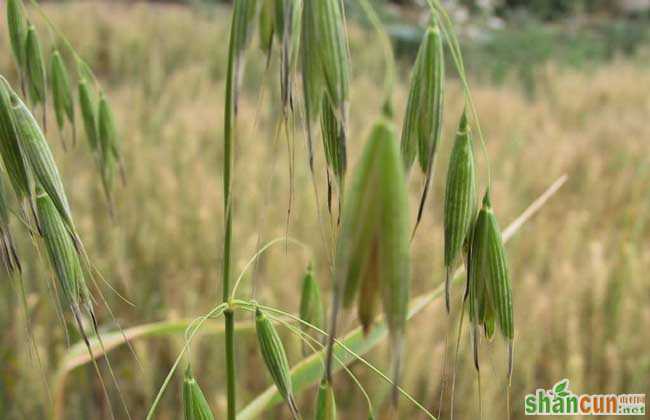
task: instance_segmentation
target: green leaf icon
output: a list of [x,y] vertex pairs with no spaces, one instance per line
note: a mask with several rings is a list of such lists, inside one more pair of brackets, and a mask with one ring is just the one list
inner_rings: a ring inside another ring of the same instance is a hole
[[568,379],[564,379],[556,384],[553,388],[553,393],[558,396],[566,396],[570,394],[567,391],[568,383],[569,383]]

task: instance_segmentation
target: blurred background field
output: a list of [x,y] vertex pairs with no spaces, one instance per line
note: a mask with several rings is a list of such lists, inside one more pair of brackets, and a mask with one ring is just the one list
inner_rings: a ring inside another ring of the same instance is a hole
[[[518,333],[512,398],[514,418],[522,418],[523,396],[568,377],[575,393],[647,393],[650,388],[650,283],[647,278],[650,261],[650,22],[647,8],[624,9],[618,2],[539,2],[453,2],[451,15],[458,21],[468,69],[493,168],[494,207],[503,225],[509,223],[556,178],[568,173],[569,182],[509,243]],[[116,193],[116,222],[109,219],[92,160],[83,141],[65,154],[54,129],[48,135],[64,177],[76,219],[91,257],[107,280],[136,304],[129,306],[108,289],[104,291],[121,326],[200,316],[221,299],[220,268],[223,211],[221,194],[223,87],[230,6],[193,1],[189,4],[47,2],[45,10],[101,78],[115,110],[127,160],[128,184]],[[236,271],[242,268],[259,243],[284,235],[289,194],[289,164],[286,141],[275,137],[279,117],[276,61],[266,73],[263,54],[253,47],[248,55],[236,151],[234,220]],[[256,275],[258,300],[297,313],[301,276],[312,259],[322,288],[330,290],[325,250],[320,237],[313,188],[306,165],[303,129],[297,127],[295,189],[289,235],[310,245],[310,252],[279,246],[262,259]],[[21,419],[47,415],[47,397],[29,349],[16,293],[9,279],[1,278],[0,289],[0,418]],[[414,294],[432,289],[442,282],[442,199],[449,146],[463,106],[456,74],[450,68],[444,135],[433,195],[412,249]],[[379,112],[383,69],[380,45],[352,6],[350,24],[352,71],[350,158],[353,168],[369,128]],[[449,325],[442,302],[436,302],[410,323],[404,387],[428,408],[438,411],[444,344]],[[125,348],[109,355],[134,418],[142,418],[184,342],[181,335],[135,341],[143,371]],[[28,241],[21,242],[32,327],[51,385],[68,346],[48,294],[46,273]],[[382,12],[398,51],[397,123],[401,122],[406,100],[408,76],[425,16],[416,5],[383,4]],[[207,334],[192,350],[193,367],[219,419],[225,411],[223,343]],[[86,365],[69,375],[63,395],[66,419],[109,418],[93,370]],[[504,349],[498,341],[483,353],[485,418],[501,418],[505,408]],[[270,385],[251,334],[242,333],[238,354],[241,405]],[[465,336],[459,362],[456,395],[456,418],[477,418],[476,380]],[[335,380],[342,419],[366,418],[365,402],[352,381],[341,373]],[[388,389],[361,364],[351,366],[380,409]],[[181,413],[177,379],[162,402],[159,419],[178,419]],[[3,19],[0,32],[0,73],[16,81]],[[382,347],[368,356],[378,366],[387,370],[387,353]],[[399,418],[426,418],[404,400]],[[300,344],[287,336],[291,363],[301,360]],[[313,389],[301,395],[300,403],[308,416],[316,393]],[[416,207],[421,178],[412,175],[412,210]],[[104,331],[115,330],[108,313],[100,310]],[[280,407],[263,415],[269,419],[289,418]],[[49,38],[42,20],[34,19],[44,40]],[[318,180],[321,204],[325,192],[323,176]],[[249,277],[241,291],[251,293]],[[449,398],[442,412],[447,418]],[[486,168],[478,153],[481,172]]]

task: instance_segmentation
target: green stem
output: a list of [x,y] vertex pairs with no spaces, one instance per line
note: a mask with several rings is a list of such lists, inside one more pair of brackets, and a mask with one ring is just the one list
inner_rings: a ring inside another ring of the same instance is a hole
[[[233,160],[232,141],[234,125],[234,68],[236,60],[235,41],[235,21],[236,15],[233,11],[233,20],[231,24],[225,98],[224,125],[224,142],[223,199],[224,207],[225,227],[223,261],[223,281],[222,298],[225,303],[228,299],[230,290],[232,227],[231,182],[231,173]],[[236,383],[234,349],[234,317],[232,311],[228,310],[225,317],[225,359],[227,370],[227,382],[228,420],[236,420]]]
[[224,313],[225,323],[226,328],[225,332],[227,376],[227,383],[228,419],[236,419],[236,393],[235,384],[236,386],[235,375],[236,377],[234,358],[235,358],[234,337],[234,313],[231,309],[227,309]]

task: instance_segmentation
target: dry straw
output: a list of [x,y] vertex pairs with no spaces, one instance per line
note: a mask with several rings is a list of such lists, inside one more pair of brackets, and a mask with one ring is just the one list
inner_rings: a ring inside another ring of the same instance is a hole
[[259,308],[256,311],[256,332],[261,353],[268,370],[280,394],[287,403],[294,419],[299,419],[300,417],[293,393],[289,365],[284,347],[278,333],[273,324]]
[[450,279],[454,264],[461,254],[462,247],[467,240],[476,211],[476,191],[475,168],[472,147],[471,133],[466,114],[463,112],[453,148],[451,153],[447,175],[447,180],[444,204],[444,229],[445,255],[444,259],[446,271],[445,288],[445,300],[448,313],[450,309]]
[[182,394],[185,420],[214,420],[214,416],[204,395],[198,383],[192,374],[190,366],[188,366],[184,376]]

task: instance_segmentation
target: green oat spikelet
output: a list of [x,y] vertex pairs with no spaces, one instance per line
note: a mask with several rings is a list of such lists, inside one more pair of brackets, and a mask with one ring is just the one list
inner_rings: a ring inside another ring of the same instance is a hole
[[366,261],[361,280],[358,299],[358,317],[363,329],[364,335],[368,334],[376,317],[380,299],[379,265],[378,254],[379,247],[377,241],[373,241],[370,258]]
[[[499,329],[508,342],[508,379],[512,373],[512,352],[514,336],[514,328],[511,283],[507,259],[498,223],[491,206],[489,188],[483,197],[483,203],[476,222],[471,241],[469,272],[469,312],[475,331],[482,325],[488,339],[492,339],[497,325]],[[478,336],[475,332],[474,342],[475,356],[475,363],[478,370]]]
[[347,159],[345,133],[345,129],[340,118],[336,115],[336,111],[328,96],[323,95],[322,99],[321,120],[321,131],[326,160],[328,166],[331,170],[340,188],[342,188],[347,168]]
[[54,271],[57,282],[62,293],[60,295],[65,306],[77,311],[81,308],[89,308],[92,303],[85,279],[78,253],[64,221],[52,200],[44,190],[38,189],[36,200],[42,236],[50,263]]
[[6,270],[9,275],[20,274],[22,271],[21,265],[15,247],[9,224],[9,211],[6,194],[4,186],[4,182],[0,179],[0,258]]
[[[332,317],[335,323],[340,300],[345,308],[351,306],[366,275],[378,272],[380,296],[390,335],[393,359],[393,380],[396,385],[399,381],[403,338],[406,322],[407,308],[410,290],[409,224],[408,195],[405,175],[394,126],[388,121],[382,120],[374,126],[350,185],[343,211],[340,234],[337,243],[334,274],[335,288],[335,304]],[[372,261],[376,261],[379,267],[371,267]]]
[[501,332],[508,342],[509,357],[508,358],[508,378],[511,378],[513,362],[514,318],[512,299],[512,289],[509,268],[506,254],[498,222],[492,209],[489,188],[485,195],[484,202],[484,206],[487,210],[487,254],[486,256],[489,276],[488,277],[488,293],[494,306],[494,310],[496,315],[496,321]]
[[[119,165],[121,170],[121,160],[119,138],[112,110],[103,92],[100,95],[98,110],[98,137],[100,149],[100,157],[102,177],[106,195],[110,206],[112,201],[111,196],[118,167]],[[124,173],[122,169],[122,179],[124,182]]]
[[302,15],[301,42],[300,55],[301,53],[301,73],[303,88],[303,101],[305,109],[305,121],[307,134],[309,167],[313,173],[313,138],[312,125],[317,119],[320,113],[323,91],[323,80],[321,68],[316,26],[318,21],[315,4],[313,0],[308,0],[303,3]]
[[86,135],[91,151],[95,154],[99,154],[98,145],[98,140],[97,119],[92,91],[86,79],[81,79],[78,86],[79,102],[83,124]]
[[[313,24],[319,57],[317,64],[320,68],[324,92],[321,111],[324,116],[320,119],[325,143],[333,143],[335,139],[337,147],[330,150],[338,152],[337,160],[330,166],[336,175],[340,192],[344,190],[343,182],[345,173],[347,154],[347,118],[349,94],[349,62],[347,34],[343,14],[343,8],[339,0],[328,0],[316,1],[312,0],[313,14],[316,18],[315,26]],[[329,139],[325,139],[325,133],[329,134]],[[328,191],[332,190],[328,180]],[[330,128],[323,127],[329,123]],[[331,209],[331,198],[328,200]],[[339,197],[339,206],[342,201]],[[331,197],[330,192],[327,197]],[[333,130],[334,125],[337,129]]]
[[435,24],[427,29],[417,55],[416,61],[411,76],[410,88],[401,141],[401,146],[405,167],[410,168],[417,154],[421,170],[427,173],[441,137],[444,94],[444,62],[442,37],[438,28]]
[[275,28],[275,0],[261,0],[262,3],[260,7],[258,26],[259,44],[260,49],[267,57],[267,65],[268,67],[273,46],[273,40]]
[[24,70],[25,66],[25,42],[27,34],[27,30],[24,6],[22,0],[6,0],[6,10],[7,24],[12,51],[21,74]]
[[423,78],[420,112],[418,120],[418,153],[421,170],[426,173],[432,163],[431,159],[435,154],[442,131],[442,121],[444,94],[444,68],[443,41],[439,28],[435,24],[426,31],[426,51],[422,66]]
[[47,101],[46,73],[44,60],[38,35],[34,26],[29,25],[27,32],[25,44],[25,61],[28,78],[28,90],[30,94],[30,99],[33,104],[41,104],[45,105]]
[[478,334],[478,327],[484,324],[486,317],[486,308],[490,305],[486,300],[490,297],[486,290],[489,273],[487,263],[488,241],[488,216],[486,207],[483,205],[479,211],[471,235],[470,246],[468,256],[468,268],[467,272],[468,284],[468,295],[467,293],[469,317],[472,325],[473,337],[474,363],[477,370],[479,369],[478,352],[480,338]]
[[50,60],[50,81],[53,101],[55,114],[64,149],[66,144],[62,134],[67,120],[71,126],[74,145],[76,139],[74,101],[68,71],[59,51],[55,50],[52,54]]
[[296,10],[298,6],[294,0],[283,0],[283,6],[282,11],[283,15],[282,36],[282,48],[280,72],[281,99],[283,112],[286,119],[292,105],[292,76],[291,72],[292,48],[294,45],[292,41],[294,29],[294,14],[300,12]]
[[319,385],[315,409],[315,420],[337,420],[337,414],[335,396],[333,388],[327,381],[323,380]]
[[476,182],[475,167],[472,149],[471,132],[465,111],[461,119],[449,163],[444,203],[444,229],[445,255],[444,259],[446,271],[445,286],[445,299],[447,311],[450,312],[450,278],[453,265],[461,253],[462,248],[470,233],[471,225],[474,219],[476,210]]
[[13,98],[13,110],[19,135],[20,149],[24,154],[34,174],[35,178],[49,196],[72,234],[75,231],[69,203],[65,191],[63,183],[50,148],[37,122],[25,104],[14,93]]
[[260,350],[266,366],[280,394],[287,403],[292,415],[295,420],[300,419],[299,411],[296,405],[292,387],[289,365],[285,350],[279,335],[273,324],[259,308],[256,309],[256,331]]
[[[333,104],[341,111],[343,105],[347,102],[349,93],[349,72],[347,35],[344,20],[342,7],[339,0],[327,0],[315,1],[315,15],[318,19],[316,27],[319,50],[321,55],[320,64],[322,69],[326,90]],[[345,114],[339,116],[345,119]]]
[[238,106],[239,88],[243,71],[243,54],[249,43],[254,26],[254,19],[257,6],[257,0],[235,0],[231,26],[230,41],[231,45],[230,52],[233,56],[233,71],[232,75],[233,87],[233,104],[236,116]]
[[185,373],[183,382],[182,395],[184,411],[184,420],[214,420],[214,416],[204,395],[198,383],[192,374],[189,364]]
[[418,113],[417,111],[420,105],[420,97],[422,93],[422,79],[421,74],[422,62],[422,46],[419,51],[411,73],[409,94],[406,107],[401,137],[401,152],[405,168],[410,170],[418,152],[418,146],[417,142],[418,136],[418,126],[417,121]]
[[[300,319],[318,328],[323,328],[324,324],[324,310],[322,300],[320,287],[314,276],[313,268],[310,263],[303,278],[299,315]],[[302,327],[305,332],[309,331],[307,327]]]
[[35,214],[34,187],[34,180],[26,159],[21,151],[20,147],[18,130],[15,116],[13,111],[12,98],[15,94],[4,78],[0,77],[0,154],[13,189],[19,201],[23,206],[28,202]]

